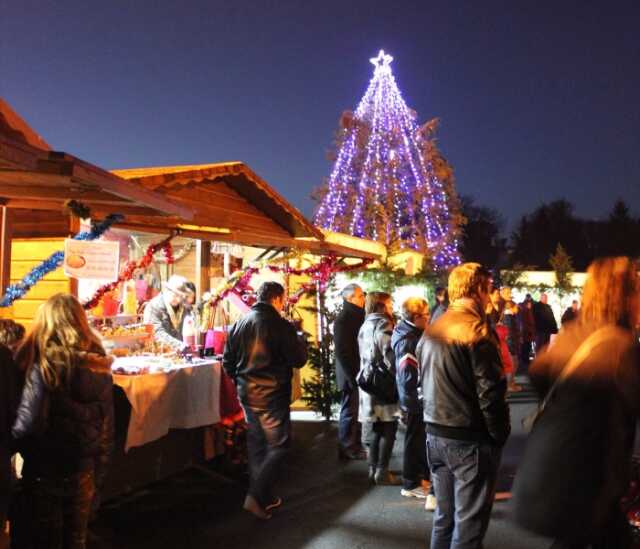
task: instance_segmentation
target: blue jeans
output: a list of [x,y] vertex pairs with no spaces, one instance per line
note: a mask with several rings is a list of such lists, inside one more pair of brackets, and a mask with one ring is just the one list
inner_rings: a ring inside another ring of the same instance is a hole
[[501,448],[485,443],[457,440],[427,434],[427,454],[437,505],[435,512],[431,540],[430,549],[481,549],[484,536],[487,530],[494,498],[498,469],[502,452]]
[[359,398],[358,387],[353,388],[346,388],[341,391],[341,405],[338,429],[338,435],[339,445],[342,449],[356,451],[362,449],[361,434],[361,429],[358,420]]
[[260,505],[264,507],[275,500],[273,488],[283,462],[290,448],[291,434],[290,411],[288,403],[286,406],[276,407],[272,409],[255,409],[245,405],[243,406],[248,427],[247,432],[247,441],[250,478],[249,495],[253,496]]

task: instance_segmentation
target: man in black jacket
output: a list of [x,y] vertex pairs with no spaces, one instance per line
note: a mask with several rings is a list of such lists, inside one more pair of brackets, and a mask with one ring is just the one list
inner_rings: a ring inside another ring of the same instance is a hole
[[307,360],[307,348],[303,335],[297,333],[293,325],[279,315],[284,306],[285,289],[277,282],[264,282],[257,291],[257,301],[246,316],[234,324],[230,331],[224,352],[223,363],[225,370],[236,383],[240,400],[244,410],[248,426],[247,440],[249,456],[250,486],[244,504],[244,509],[263,519],[270,518],[269,511],[282,503],[281,499],[274,496],[272,489],[276,476],[290,445],[290,406],[292,369],[303,367]]
[[540,297],[540,301],[534,303],[533,310],[535,320],[536,332],[536,354],[549,344],[552,333],[557,335],[558,331],[557,323],[552,309],[548,302],[548,297],[546,293],[542,293]]
[[571,306],[566,309],[561,318],[561,324],[563,327],[568,323],[573,321],[577,319],[578,315],[579,306],[579,302],[577,300],[573,300]]
[[334,323],[334,336],[337,386],[341,394],[341,404],[338,434],[338,454],[340,459],[366,459],[366,454],[361,444],[361,430],[358,420],[359,397],[357,384],[355,379],[360,367],[360,359],[358,343],[358,334],[365,317],[364,309],[365,295],[361,288],[355,284],[349,284],[342,290],[343,306]]
[[497,337],[488,324],[484,312],[489,300],[490,274],[478,263],[466,263],[455,268],[449,276],[449,293],[451,304],[447,312],[429,328],[419,343],[417,354],[420,370],[427,438],[427,453],[437,504],[431,538],[431,549],[463,549],[481,548],[490,517],[502,448],[510,432],[509,410],[505,401],[507,384],[504,376]]

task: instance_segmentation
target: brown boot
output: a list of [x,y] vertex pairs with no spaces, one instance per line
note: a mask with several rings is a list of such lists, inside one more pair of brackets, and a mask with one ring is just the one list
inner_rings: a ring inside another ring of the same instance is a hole
[[258,518],[263,520],[267,520],[271,518],[271,515],[264,510],[253,496],[247,494],[243,505],[243,509],[251,513]]

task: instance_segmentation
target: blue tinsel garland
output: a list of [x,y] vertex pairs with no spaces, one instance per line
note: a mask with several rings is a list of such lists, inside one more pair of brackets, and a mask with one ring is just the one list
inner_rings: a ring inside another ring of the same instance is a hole
[[[39,281],[47,274],[58,268],[64,261],[64,251],[55,252],[25,275],[21,281],[8,287],[0,300],[0,307],[8,307],[12,305],[14,301],[21,298]],[[123,220],[123,216],[119,214],[110,214],[102,222],[96,223],[92,223],[91,230],[81,232],[74,236],[72,239],[88,241],[97,239],[109,229],[114,224]]]

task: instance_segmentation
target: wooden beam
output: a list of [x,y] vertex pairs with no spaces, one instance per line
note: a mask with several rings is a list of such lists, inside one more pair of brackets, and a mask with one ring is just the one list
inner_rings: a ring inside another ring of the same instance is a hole
[[141,186],[135,184],[120,178],[98,168],[74,159],[73,174],[73,179],[79,181],[89,181],[100,186],[103,189],[110,193],[157,210],[170,215],[176,215],[186,220],[191,220],[193,217],[193,212],[188,208],[182,205],[177,204],[158,193],[150,191]]
[[209,241],[205,241],[198,239],[196,242],[196,283],[198,296],[201,296],[210,289],[210,279],[209,274],[211,262],[211,244]]
[[[81,223],[80,219],[74,216],[69,216],[69,237],[73,236],[79,232]],[[74,297],[78,298],[78,279],[70,276],[69,281],[69,291]]]
[[10,284],[12,236],[12,213],[10,209],[3,205],[1,209],[0,228],[0,294],[3,295],[6,289]]
[[[126,215],[136,215],[148,217],[154,217],[158,220],[156,223],[161,224],[166,222],[164,217],[159,215],[157,210],[137,206],[127,205],[116,205],[110,206],[103,204],[95,204],[91,202],[85,202],[92,208],[92,213],[101,217],[111,213],[120,213]],[[59,212],[63,210],[65,200],[52,201],[54,200],[18,199],[6,199],[5,205],[10,208],[40,210],[44,211],[49,210]]]
[[29,184],[15,185],[5,184],[0,180],[0,196],[10,198],[40,200],[65,200],[73,198],[85,202],[98,203],[110,205],[132,205],[132,203],[112,194],[80,187],[74,186],[67,179],[66,186],[48,187],[37,186],[33,180]]

